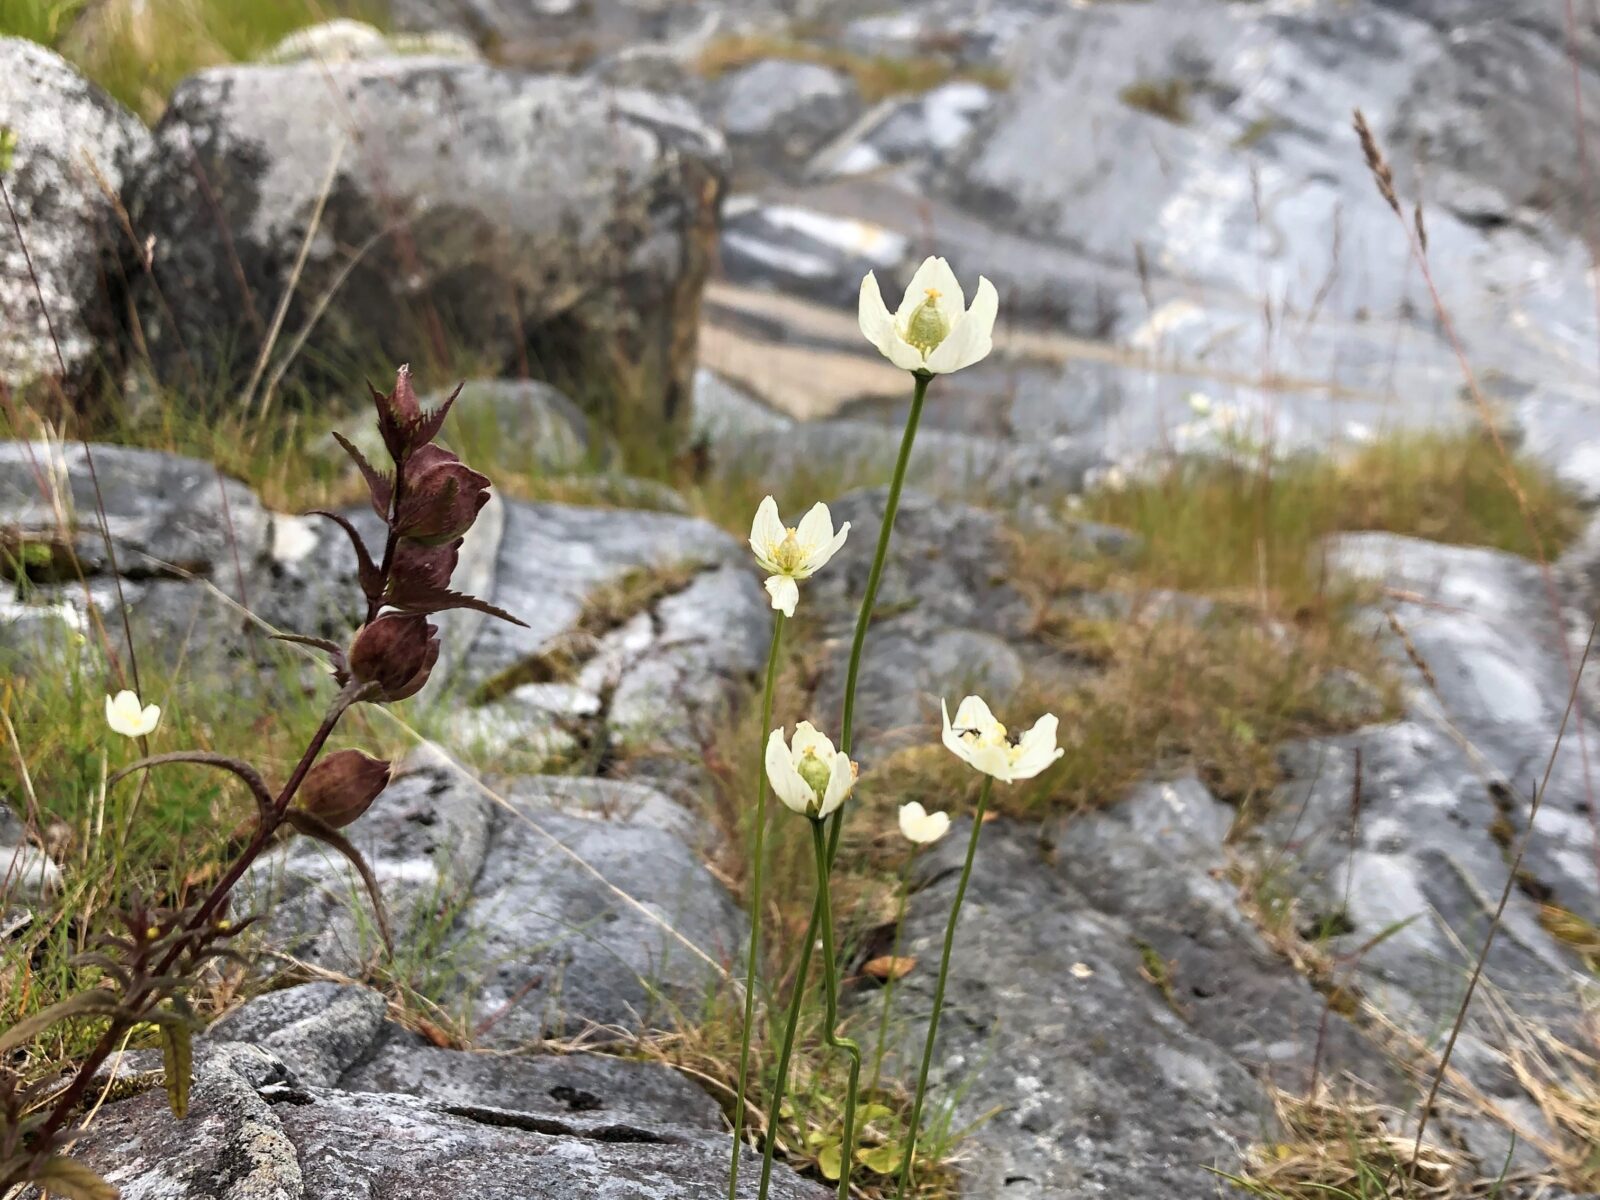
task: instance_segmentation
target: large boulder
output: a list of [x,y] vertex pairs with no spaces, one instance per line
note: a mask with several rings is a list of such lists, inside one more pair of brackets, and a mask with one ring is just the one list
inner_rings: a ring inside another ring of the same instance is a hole
[[150,137],[139,120],[49,50],[19,38],[0,38],[0,127],[15,135],[15,148],[3,181],[21,233],[21,241],[8,213],[0,215],[0,381],[15,390],[39,380],[58,380],[70,399],[80,399],[98,370],[112,366],[126,280],[116,264],[131,248],[117,218],[118,196],[126,179],[149,150]]
[[429,358],[446,367],[464,360],[515,376],[533,372],[565,384],[578,399],[669,432],[688,417],[699,296],[712,246],[724,166],[724,144],[684,106],[659,97],[446,59],[416,58],[230,67],[205,71],[180,85],[157,132],[155,153],[134,189],[134,223],[157,247],[153,278],[138,289],[138,306],[158,374],[171,383],[214,374],[243,382],[265,347],[283,361],[303,333],[290,378],[341,380],[376,356],[392,361]]

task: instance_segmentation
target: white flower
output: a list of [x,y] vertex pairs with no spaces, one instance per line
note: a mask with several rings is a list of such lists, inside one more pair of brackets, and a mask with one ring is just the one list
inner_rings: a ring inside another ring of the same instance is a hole
[[941,812],[928,813],[919,802],[913,801],[899,807],[899,826],[902,833],[911,842],[921,845],[930,844],[944,837],[950,826],[950,819],[947,813]]
[[786,528],[780,518],[775,499],[769,495],[761,502],[753,522],[749,543],[761,567],[771,573],[765,584],[774,609],[780,610],[788,617],[793,617],[798,597],[797,581],[808,578],[828,562],[845,542],[851,524],[847,522],[835,533],[827,504],[818,502],[802,519],[797,527]]
[[122,690],[114,697],[107,695],[105,702],[105,714],[107,723],[113,732],[132,738],[142,737],[152,732],[160,721],[161,709],[156,705],[142,706],[136,693],[130,690]]
[[874,274],[869,272],[861,283],[858,314],[862,334],[897,366],[912,372],[951,373],[980,361],[990,353],[998,306],[997,291],[986,278],[980,277],[977,294],[970,308],[966,308],[964,293],[945,259],[929,256],[917,270],[896,313],[889,313]]
[[779,800],[794,812],[816,819],[827,817],[840,806],[853,788],[857,769],[846,754],[835,749],[831,741],[807,721],[797,725],[791,742],[786,746],[782,728],[773,730],[767,744],[765,762],[768,778]]
[[1194,391],[1188,395],[1189,407],[1194,414],[1202,419],[1211,415],[1214,407],[1210,398],[1205,392]]
[[1014,743],[1010,741],[1005,727],[994,716],[984,701],[976,696],[968,696],[960,703],[953,725],[946,705],[942,700],[943,740],[946,747],[974,768],[1003,782],[1014,782],[1036,776],[1062,756],[1064,751],[1056,747],[1057,718],[1049,713],[1043,716]]

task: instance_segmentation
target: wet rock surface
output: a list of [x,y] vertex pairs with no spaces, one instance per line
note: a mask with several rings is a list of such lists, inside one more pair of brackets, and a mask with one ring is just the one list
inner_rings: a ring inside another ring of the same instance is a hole
[[[313,984],[259,998],[214,1029],[198,1048],[190,1117],[173,1121],[160,1089],[103,1108],[78,1151],[127,1195],[193,1200],[220,1195],[285,1197],[289,1200],[345,1200],[350,1197],[586,1197],[602,1193],[623,1200],[710,1200],[725,1193],[726,1145],[719,1111],[696,1087],[665,1067],[586,1054],[516,1058],[440,1050],[383,1021],[384,1000],[358,988]],[[815,1200],[825,1193],[780,1166],[772,1195],[783,1200]],[[340,1052],[330,1056],[330,1038],[340,1041]]]

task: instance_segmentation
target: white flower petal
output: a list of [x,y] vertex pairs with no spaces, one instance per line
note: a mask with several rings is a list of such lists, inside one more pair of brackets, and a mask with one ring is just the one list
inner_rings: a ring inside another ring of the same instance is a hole
[[811,808],[816,801],[815,793],[796,770],[789,748],[784,743],[782,728],[772,731],[767,742],[765,761],[768,780],[780,801],[793,812],[809,816]]
[[814,550],[809,556],[805,573],[808,577],[827,564],[845,542],[851,526],[846,521],[826,544]]
[[1010,775],[1013,781],[1031,778],[1039,774],[1063,755],[1064,751],[1056,747],[1058,720],[1052,713],[1040,717],[1019,741],[1016,754],[1011,764]]
[[949,373],[977,363],[992,351],[992,333],[997,318],[998,304],[997,292],[987,279],[980,277],[979,288],[971,309],[956,321],[950,335],[928,356],[927,369],[935,373]]
[[874,273],[869,271],[862,281],[858,301],[858,320],[861,331],[866,340],[885,354],[889,354],[888,346],[898,339],[894,319],[887,308]]
[[1000,728],[1000,723],[982,698],[975,695],[969,695],[963,699],[958,707],[954,721],[955,728],[962,730],[976,730],[980,737],[995,735]]
[[765,569],[776,570],[769,560],[774,547],[783,540],[787,532],[781,520],[775,498],[768,496],[761,501],[753,521],[750,538],[750,547]]
[[797,761],[809,751],[826,761],[835,755],[835,747],[829,738],[808,721],[802,721],[797,725],[791,741],[792,752]]
[[794,579],[784,575],[772,575],[765,580],[765,587],[771,599],[771,604],[774,609],[782,612],[786,617],[793,618],[796,609],[799,593],[798,586]]
[[817,816],[827,817],[840,807],[854,786],[855,774],[848,755],[840,751],[833,756],[828,783]]
[[930,844],[939,840],[949,831],[950,819],[947,813],[942,812],[928,813],[919,802],[913,801],[901,806],[899,813],[899,826],[903,836],[914,843],[921,845]]
[[833,536],[833,525],[828,507],[824,502],[817,502],[803,517],[796,529],[796,537],[803,553],[808,554],[830,541]]
[[947,749],[965,761],[970,761],[969,747],[955,732],[951,720],[946,702],[941,698],[942,730],[942,740]]
[[909,371],[918,371],[924,369],[924,357],[922,352],[897,335],[887,347],[881,348],[883,352],[896,367]]
[[[964,307],[961,288],[946,260],[936,256],[930,256],[920,265],[910,281],[895,317],[897,328],[903,329],[913,313],[928,297],[927,293],[931,289],[939,292],[942,298],[949,297],[955,299],[957,308]],[[941,311],[946,311],[941,303]]]

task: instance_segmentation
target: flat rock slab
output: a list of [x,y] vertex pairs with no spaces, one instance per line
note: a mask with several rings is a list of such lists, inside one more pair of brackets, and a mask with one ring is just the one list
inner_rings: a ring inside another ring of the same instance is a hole
[[[434,977],[449,980],[459,1015],[485,1045],[505,1047],[587,1032],[602,1037],[677,1026],[685,1013],[697,1012],[711,989],[726,985],[745,936],[744,918],[725,889],[705,868],[692,814],[662,793],[638,784],[592,779],[524,777],[499,794],[481,786],[436,753],[419,755],[349,835],[371,864],[403,945],[429,945]],[[367,897],[345,861],[311,840],[299,838],[261,862],[249,881],[261,896],[277,895],[263,929],[271,947],[328,970],[359,977],[382,953]]]
[[[1121,805],[1065,823],[1045,835],[1003,820],[985,826],[960,924],[936,1063],[936,1095],[958,1094],[955,1126],[992,1114],[973,1131],[964,1169],[966,1195],[1023,1199],[1108,1195],[1140,1200],[1212,1193],[1217,1180],[1206,1168],[1235,1169],[1242,1148],[1272,1128],[1265,1076],[1291,1087],[1307,1078],[1325,1008],[1322,998],[1271,951],[1238,912],[1231,887],[1216,878],[1232,813],[1192,778],[1141,787]],[[896,994],[896,1010],[909,1018],[901,1061],[917,1061],[940,945],[970,826],[962,821],[921,863],[901,945],[920,963]],[[1324,1066],[1371,1069],[1375,1057],[1340,1017],[1332,1016],[1326,1039]]]
[[[552,1200],[602,1195],[620,1200],[712,1200],[725,1195],[728,1147],[719,1112],[706,1095],[666,1067],[581,1054],[565,1057],[509,1058],[430,1048],[397,1028],[352,1015],[383,1011],[382,997],[353,988],[314,984],[263,997],[232,1016],[199,1044],[189,1118],[174,1121],[159,1090],[102,1108],[78,1150],[131,1200],[213,1200],[221,1196],[286,1200],[410,1200],[428,1197]],[[780,1166],[772,1195],[781,1200],[819,1200],[826,1193]],[[317,1083],[293,1064],[341,1065],[349,1071]],[[344,1034],[343,1054],[328,1058],[329,1034]]]

